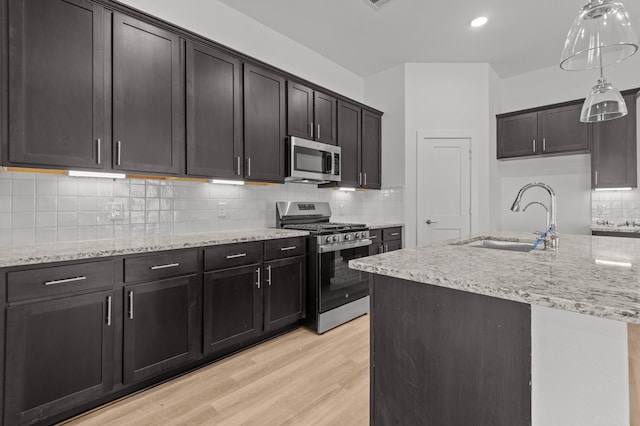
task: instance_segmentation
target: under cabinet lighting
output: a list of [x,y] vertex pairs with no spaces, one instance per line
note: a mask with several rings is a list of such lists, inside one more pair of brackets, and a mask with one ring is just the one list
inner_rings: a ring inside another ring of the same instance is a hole
[[73,177],[89,177],[102,178],[121,179],[125,179],[127,174],[118,173],[96,172],[82,171],[68,170],[68,176]]
[[615,266],[629,268],[633,267],[632,263],[626,262],[624,262],[610,261],[597,259],[596,258],[595,263],[599,265]]
[[632,187],[619,187],[615,188],[596,188],[595,191],[629,191],[633,189]]
[[345,187],[339,187],[338,190],[348,192],[354,192],[356,190],[355,188]]
[[210,182],[211,183],[215,184],[230,185],[244,185],[245,183],[244,181],[232,180],[215,179],[211,179]]

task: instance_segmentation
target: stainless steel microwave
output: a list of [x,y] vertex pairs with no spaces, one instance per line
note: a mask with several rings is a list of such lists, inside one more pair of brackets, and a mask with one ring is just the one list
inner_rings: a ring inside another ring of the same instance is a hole
[[315,183],[341,182],[341,148],[337,146],[327,144],[296,137],[287,137],[287,168],[285,180],[290,182]]

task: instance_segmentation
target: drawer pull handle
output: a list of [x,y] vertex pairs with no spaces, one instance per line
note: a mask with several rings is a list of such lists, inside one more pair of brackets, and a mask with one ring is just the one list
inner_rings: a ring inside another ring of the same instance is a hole
[[56,280],[48,281],[44,283],[46,286],[59,284],[73,282],[85,280],[87,279],[86,276],[78,276],[78,277]]
[[288,251],[293,250],[297,248],[296,246],[292,246],[288,247],[284,247],[279,250],[283,251]]
[[400,234],[397,232],[389,234],[392,236],[397,236]]
[[111,326],[112,320],[112,298],[113,297],[109,296],[107,298],[107,319],[106,317],[107,326]]
[[369,239],[375,239],[379,237],[375,235],[371,235],[370,234]]
[[244,257],[248,254],[246,253],[238,253],[240,254],[228,255],[227,254],[226,259],[232,259]]
[[151,270],[156,270],[170,268],[176,267],[180,265],[179,263],[172,263],[170,264],[158,265],[150,267]]

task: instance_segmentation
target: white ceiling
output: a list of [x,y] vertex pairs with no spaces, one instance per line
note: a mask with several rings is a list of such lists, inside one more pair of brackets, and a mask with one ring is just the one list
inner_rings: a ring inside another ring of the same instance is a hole
[[[358,75],[365,77],[404,62],[444,62],[465,63],[488,62],[500,76],[504,78],[558,64],[565,37],[575,17],[587,0],[539,0],[535,1],[511,0],[393,0],[376,12],[362,0],[219,0],[227,5],[306,46]],[[632,18],[634,28],[640,32],[640,0],[622,0]],[[474,17],[485,15],[490,20],[483,28],[470,28],[469,23]]]

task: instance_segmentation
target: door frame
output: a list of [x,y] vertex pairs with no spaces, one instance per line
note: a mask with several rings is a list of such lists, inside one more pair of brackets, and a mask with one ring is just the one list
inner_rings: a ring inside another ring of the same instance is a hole
[[[479,202],[478,197],[480,181],[479,177],[474,178],[474,174],[479,168],[478,161],[481,148],[478,144],[480,138],[477,131],[470,129],[432,129],[428,130],[418,130],[416,133],[416,143],[408,154],[413,156],[414,160],[415,173],[413,177],[412,188],[413,196],[416,201],[411,212],[405,212],[412,214],[413,219],[407,218],[407,224],[411,224],[413,228],[412,237],[414,245],[417,245],[419,224],[417,198],[419,186],[418,177],[418,145],[425,139],[469,139],[471,152],[470,167],[470,234],[476,233],[479,226]],[[406,195],[410,197],[411,193]]]

